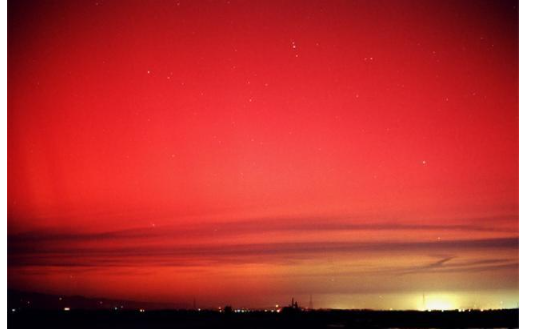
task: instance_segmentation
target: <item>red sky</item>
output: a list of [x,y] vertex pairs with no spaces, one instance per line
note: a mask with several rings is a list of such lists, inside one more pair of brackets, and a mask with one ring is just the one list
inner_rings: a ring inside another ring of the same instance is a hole
[[190,301],[194,296],[201,306],[233,305],[255,307],[286,303],[293,295],[306,305],[311,293],[316,307],[424,308],[471,307],[516,307],[519,293],[518,154],[518,6],[517,1],[95,1],[10,1],[8,11],[8,287],[22,290],[156,301]]

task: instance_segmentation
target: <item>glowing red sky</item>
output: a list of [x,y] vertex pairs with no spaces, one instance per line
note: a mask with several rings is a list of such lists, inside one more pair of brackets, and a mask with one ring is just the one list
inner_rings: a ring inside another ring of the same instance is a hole
[[422,308],[422,292],[432,297],[425,304],[461,307],[515,307],[518,297],[518,6],[516,1],[108,1],[9,1],[8,37],[8,181],[9,287],[42,292],[159,301],[189,301],[195,295],[201,305],[265,306],[313,295],[317,307]]

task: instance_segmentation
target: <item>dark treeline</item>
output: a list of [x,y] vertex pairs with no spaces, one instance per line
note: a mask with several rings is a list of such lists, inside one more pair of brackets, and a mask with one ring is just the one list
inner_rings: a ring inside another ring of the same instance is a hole
[[261,312],[237,313],[221,313],[217,311],[136,311],[73,310],[68,311],[34,310],[29,309],[8,313],[8,328],[54,328],[58,329],[69,328],[190,328],[519,328],[519,310],[501,310],[460,312],[456,311],[432,312],[404,311],[346,311],[342,310],[322,311],[309,311],[284,314]]

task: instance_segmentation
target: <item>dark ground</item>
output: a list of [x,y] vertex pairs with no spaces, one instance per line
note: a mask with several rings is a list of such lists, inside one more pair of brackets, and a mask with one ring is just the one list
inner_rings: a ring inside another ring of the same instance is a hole
[[519,328],[519,310],[480,311],[462,312],[453,311],[437,312],[393,311],[322,311],[294,312],[289,314],[257,312],[228,314],[211,311],[147,311],[143,313],[136,311],[79,310],[63,311],[24,309],[26,310],[8,311],[8,328],[53,328],[57,329],[68,328],[157,328],[278,328]]

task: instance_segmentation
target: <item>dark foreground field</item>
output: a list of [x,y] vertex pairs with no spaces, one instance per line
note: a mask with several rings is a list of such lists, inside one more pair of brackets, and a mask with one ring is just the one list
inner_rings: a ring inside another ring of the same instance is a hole
[[15,312],[9,312],[8,319],[8,328],[53,328],[57,329],[66,328],[156,328],[292,328],[519,328],[519,310],[459,312],[455,311],[435,312],[389,311],[322,311],[299,312],[290,314],[257,312],[227,314],[210,311],[147,311],[143,313],[136,311],[80,311],[72,310],[68,312],[62,311],[53,311],[24,310]]

